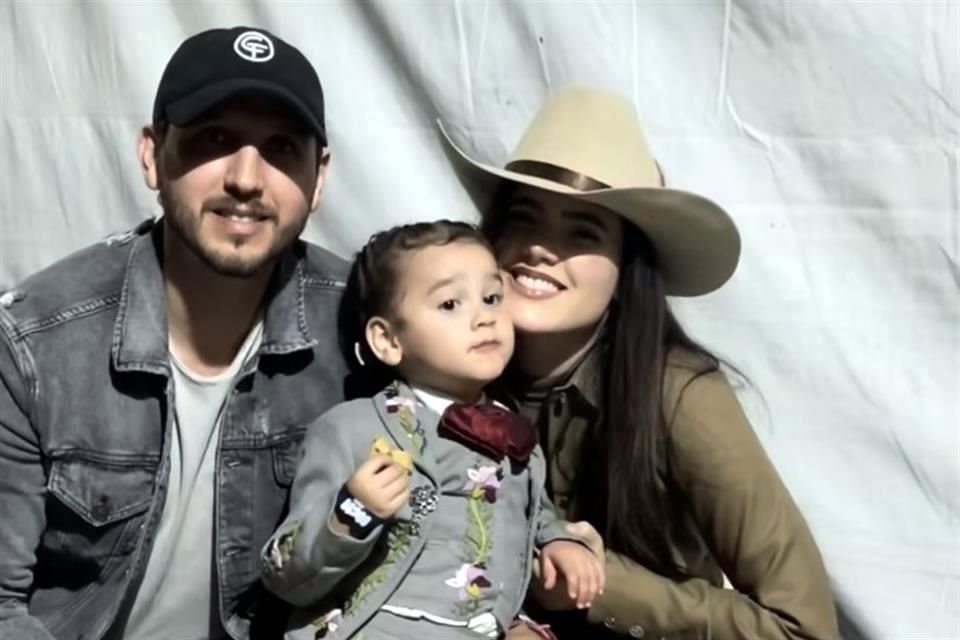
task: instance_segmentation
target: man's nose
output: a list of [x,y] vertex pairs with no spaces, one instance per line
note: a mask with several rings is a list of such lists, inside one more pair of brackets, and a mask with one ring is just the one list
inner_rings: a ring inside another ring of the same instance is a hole
[[225,176],[225,190],[238,199],[247,200],[260,197],[263,191],[263,177],[262,173],[264,161],[258,149],[252,145],[247,145],[238,149],[231,157],[229,161],[229,167]]

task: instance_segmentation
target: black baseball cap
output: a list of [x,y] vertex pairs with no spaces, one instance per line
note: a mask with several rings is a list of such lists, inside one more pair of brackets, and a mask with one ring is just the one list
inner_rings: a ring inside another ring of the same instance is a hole
[[296,48],[263,29],[239,26],[229,29],[215,29],[202,32],[185,40],[173,54],[162,75],[155,100],[153,112],[154,127],[167,123],[176,126],[185,126],[224,100],[239,93],[255,92],[275,97],[294,109],[318,138],[318,144],[325,147],[327,143],[324,121],[324,104],[322,88],[316,71],[306,57]]

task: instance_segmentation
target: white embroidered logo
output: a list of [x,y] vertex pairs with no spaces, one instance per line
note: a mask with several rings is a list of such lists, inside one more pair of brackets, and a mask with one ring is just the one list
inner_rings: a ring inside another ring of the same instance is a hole
[[234,43],[234,50],[240,57],[251,62],[266,62],[270,60],[274,57],[274,46],[272,41],[268,37],[261,33],[256,31],[246,31],[238,36]]

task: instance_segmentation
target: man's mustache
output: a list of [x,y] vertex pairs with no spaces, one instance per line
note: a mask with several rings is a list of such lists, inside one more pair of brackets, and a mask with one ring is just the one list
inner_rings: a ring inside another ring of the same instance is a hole
[[277,216],[276,210],[262,203],[259,199],[243,201],[227,196],[208,199],[203,204],[203,211],[213,211],[221,215],[230,216],[228,215],[249,216],[267,219],[275,219]]

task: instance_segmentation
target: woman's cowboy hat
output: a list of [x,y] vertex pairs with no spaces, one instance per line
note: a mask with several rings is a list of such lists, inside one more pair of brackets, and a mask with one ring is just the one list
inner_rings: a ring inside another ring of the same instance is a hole
[[702,295],[718,288],[732,276],[739,258],[740,236],[730,216],[716,203],[695,194],[663,187],[661,174],[630,103],[620,96],[598,91],[581,89],[566,92],[549,100],[534,118],[505,167],[501,169],[471,160],[452,140],[441,123],[440,128],[447,144],[446,149],[462,183],[483,213],[502,180],[531,186],[602,206],[622,216],[640,228],[654,245],[668,294],[678,296]]

